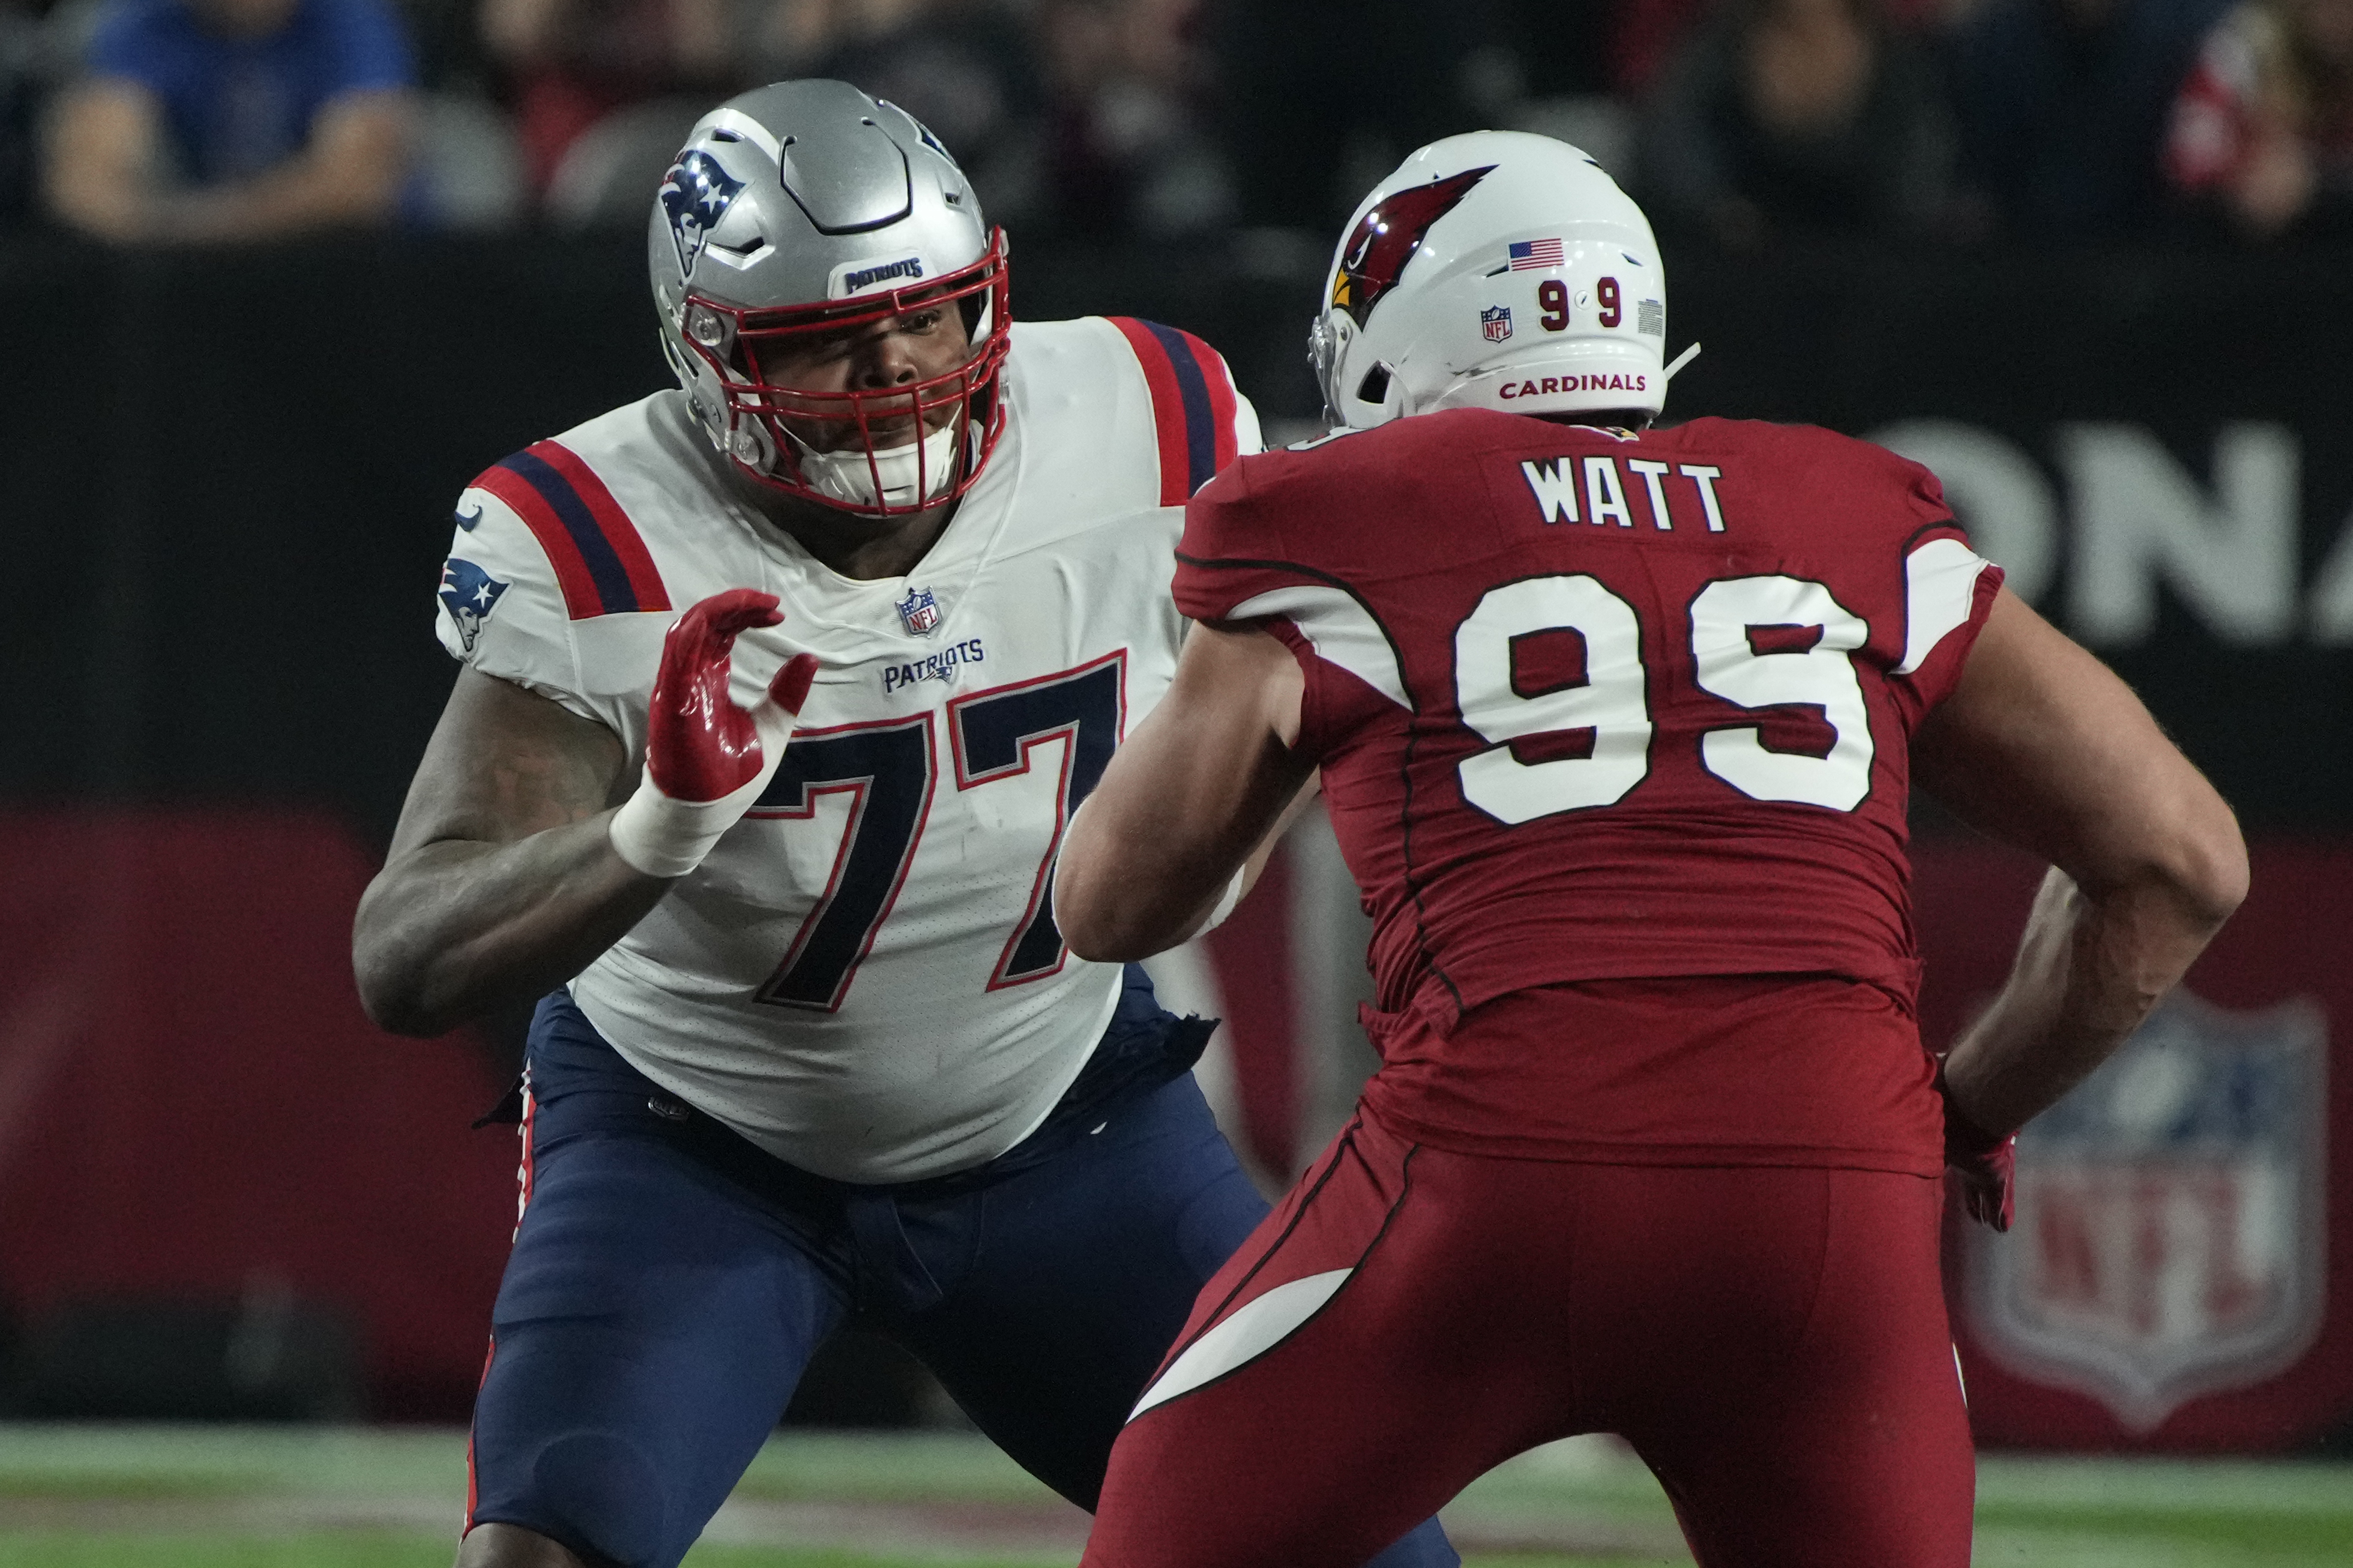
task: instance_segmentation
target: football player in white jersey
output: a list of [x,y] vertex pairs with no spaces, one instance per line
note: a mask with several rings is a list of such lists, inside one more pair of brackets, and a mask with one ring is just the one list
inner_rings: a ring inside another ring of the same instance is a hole
[[[1050,870],[1063,827],[1125,731],[1164,692],[1184,627],[1167,593],[1184,500],[1259,435],[1219,355],[1187,334],[1134,320],[1009,322],[1005,245],[946,150],[913,118],[840,82],[795,81],[744,94],[701,121],[659,191],[649,246],[664,347],[681,384],[504,459],[467,489],[439,596],[438,635],[463,667],[354,931],[355,970],[371,1015],[399,1032],[435,1034],[497,1005],[541,996],[527,1051],[522,1210],[475,1418],[463,1565],[676,1564],[776,1422],[819,1341],[849,1321],[886,1331],[926,1362],[981,1427],[1064,1496],[1092,1508],[1113,1439],[1201,1285],[1265,1213],[1189,1077],[1210,1026],[1160,1010],[1141,971],[1071,957],[1051,919]],[[1388,1568],[1454,1563],[1433,1521],[1377,1559]]]

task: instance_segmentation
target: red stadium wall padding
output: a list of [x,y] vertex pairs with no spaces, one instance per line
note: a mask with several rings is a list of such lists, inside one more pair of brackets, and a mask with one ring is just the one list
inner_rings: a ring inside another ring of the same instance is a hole
[[[2257,843],[2250,898],[2186,979],[2187,1002],[2127,1075],[2084,1086],[2101,1115],[2052,1113],[2021,1152],[2021,1221],[2000,1238],[1947,1215],[1947,1284],[1979,1439],[1996,1445],[2181,1452],[2287,1450],[2353,1426],[2353,843],[2337,839]],[[1916,845],[1915,905],[1926,971],[1921,996],[1924,1037],[1941,1048],[2002,982],[2040,872],[2027,858],[1978,844]]]
[[350,921],[372,864],[356,839],[332,816],[278,811],[0,813],[0,1289],[31,1312],[65,1298],[148,1293],[236,1297],[259,1284],[335,1304],[352,1314],[364,1334],[373,1415],[462,1419],[480,1373],[491,1300],[514,1223],[512,1131],[469,1129],[501,1092],[484,1057],[461,1036],[425,1043],[385,1036],[363,1016],[350,973]]

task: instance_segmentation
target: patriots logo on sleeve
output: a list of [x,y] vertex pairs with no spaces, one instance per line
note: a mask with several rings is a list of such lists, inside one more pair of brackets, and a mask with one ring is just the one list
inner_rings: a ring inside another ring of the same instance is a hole
[[658,195],[670,222],[682,273],[691,274],[710,237],[746,183],[732,177],[712,154],[691,148],[669,169]]
[[459,634],[465,652],[472,652],[480,631],[511,584],[493,579],[479,564],[453,556],[445,563],[438,595]]

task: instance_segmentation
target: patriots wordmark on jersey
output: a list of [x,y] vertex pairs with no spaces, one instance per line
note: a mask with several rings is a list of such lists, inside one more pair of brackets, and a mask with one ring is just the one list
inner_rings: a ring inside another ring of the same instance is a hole
[[454,656],[605,724],[641,753],[649,697],[672,613],[727,587],[776,594],[786,620],[738,641],[733,690],[748,706],[791,652],[814,651],[822,667],[772,785],[707,859],[570,987],[583,1013],[634,1067],[792,1164],[838,1180],[897,1182],[972,1166],[1009,1149],[1042,1119],[1077,1072],[1114,1007],[1120,970],[1070,957],[1051,920],[1049,871],[1063,826],[1124,733],[1166,689],[1183,626],[1167,593],[1182,502],[1224,464],[1258,446],[1257,420],[1216,353],[1187,334],[1140,321],[1095,319],[1016,326],[1005,378],[1008,418],[1000,447],[933,549],[907,577],[859,582],[834,574],[738,497],[680,393],[660,393],[503,460],[469,487],[439,597],[439,636]]
[[[1191,503],[1174,592],[1188,616],[1267,622],[1300,656],[1306,674],[1299,745],[1319,761],[1340,844],[1375,917],[1376,1032],[1422,1026],[1441,1041],[1462,1014],[1514,991],[1567,983],[1676,982],[1612,1004],[1654,1011],[1659,1026],[1585,1040],[1564,1012],[1559,1047],[1541,1064],[1493,1062],[1495,1096],[1484,1110],[1461,1099],[1471,1073],[1447,1080],[1465,1126],[1493,1113],[1495,1138],[1863,1160],[1934,1174],[1942,1158],[1912,1013],[1916,975],[1906,857],[1907,740],[1954,685],[2001,578],[1970,550],[1927,471],[1878,448],[1820,430],[1709,419],[1641,436],[1470,410],[1415,417],[1240,463]],[[1744,1019],[1752,981],[1827,975],[1820,1013],[1763,1047],[1705,1052],[1694,1031]],[[1532,1097],[1519,1070],[1592,1075]]]

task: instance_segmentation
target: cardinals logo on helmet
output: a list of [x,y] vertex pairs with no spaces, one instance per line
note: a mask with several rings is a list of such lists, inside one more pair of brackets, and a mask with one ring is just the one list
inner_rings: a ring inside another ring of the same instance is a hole
[[658,195],[672,228],[681,272],[691,274],[695,261],[734,199],[745,187],[745,182],[732,177],[715,158],[702,151],[690,149],[669,170]]
[[1396,285],[1404,266],[1419,249],[1430,226],[1451,210],[1496,165],[1489,164],[1395,193],[1384,199],[1358,222],[1343,248],[1331,295],[1332,306],[1345,310],[1361,329],[1379,300]]

